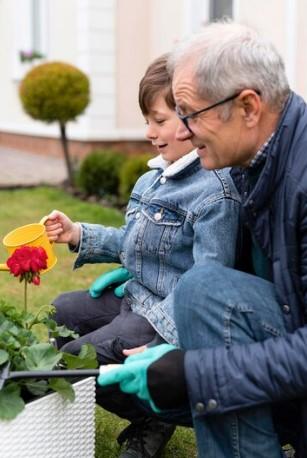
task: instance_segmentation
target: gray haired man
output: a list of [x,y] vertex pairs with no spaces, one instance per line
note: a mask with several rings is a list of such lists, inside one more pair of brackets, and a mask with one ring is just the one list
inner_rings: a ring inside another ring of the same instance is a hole
[[215,262],[192,268],[177,284],[175,317],[180,339],[181,350],[169,346],[155,347],[127,359],[123,367],[99,378],[101,384],[119,382],[122,390],[146,400],[157,414],[172,419],[171,412],[184,411],[189,401],[197,437],[199,456],[206,458],[284,457],[283,445],[290,442],[299,458],[307,457],[307,153],[307,107],[305,101],[290,90],[281,58],[273,46],[250,28],[232,23],[216,23],[206,27],[203,33],[176,47],[170,61],[177,112],[182,122],[176,137],[183,141],[189,138],[198,151],[203,166],[208,169],[233,166],[232,175],[242,198],[242,223],[238,246],[238,265],[236,270],[224,267]]

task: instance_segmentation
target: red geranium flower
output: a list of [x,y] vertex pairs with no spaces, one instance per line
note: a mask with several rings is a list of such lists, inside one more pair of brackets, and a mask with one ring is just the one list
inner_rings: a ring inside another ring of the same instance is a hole
[[46,252],[43,247],[23,246],[23,247],[16,249],[14,253],[9,257],[6,263],[9,268],[11,275],[12,273],[15,277],[19,277],[20,282],[24,280],[24,309],[27,313],[27,284],[32,282],[35,286],[40,284],[40,271],[47,268],[47,261],[48,257]]
[[39,247],[23,246],[23,247],[16,249],[14,253],[10,256],[7,262],[11,275],[12,274],[16,277],[20,277],[20,281],[24,280],[29,283],[33,283],[37,286],[40,282],[40,271],[47,268],[47,256],[46,252],[43,247]]

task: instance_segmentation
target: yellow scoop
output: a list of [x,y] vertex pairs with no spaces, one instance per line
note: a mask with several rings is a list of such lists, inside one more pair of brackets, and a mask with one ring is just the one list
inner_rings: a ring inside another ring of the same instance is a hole
[[[47,261],[47,269],[42,270],[41,274],[46,272],[53,268],[57,261],[52,245],[47,236],[44,224],[48,217],[44,216],[39,223],[35,223],[22,226],[15,229],[7,234],[3,239],[3,244],[8,251],[9,255],[13,254],[16,249],[25,246],[38,246],[44,248],[48,256]],[[10,271],[6,263],[0,265],[0,271]]]

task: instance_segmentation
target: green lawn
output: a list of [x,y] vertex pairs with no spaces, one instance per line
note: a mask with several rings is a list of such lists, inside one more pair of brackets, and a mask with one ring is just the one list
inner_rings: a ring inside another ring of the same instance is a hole
[[[40,187],[42,188],[8,191],[0,190],[0,196],[2,204],[0,208],[0,235],[1,241],[6,233],[19,226],[39,221],[42,217],[54,209],[63,211],[74,220],[96,223],[113,226],[119,226],[123,221],[123,215],[116,210],[103,208],[99,205],[82,202],[66,194],[60,190],[52,188]],[[86,288],[97,275],[110,268],[110,265],[88,265],[72,272],[72,265],[74,257],[65,246],[56,245],[55,250],[58,258],[58,262],[54,269],[42,276],[41,285],[38,287],[30,285],[28,299],[29,307],[34,309],[44,304],[49,304],[59,293],[70,290]],[[126,423],[97,407],[96,458],[114,458],[118,456],[118,447],[116,443],[116,437]],[[191,429],[178,428],[168,446],[164,458],[192,458],[196,456],[194,435]],[[0,279],[0,285],[1,297],[8,302],[20,307],[23,300],[23,286],[7,272],[1,272]],[[7,258],[7,253],[1,243],[0,248],[0,262],[5,262]]]

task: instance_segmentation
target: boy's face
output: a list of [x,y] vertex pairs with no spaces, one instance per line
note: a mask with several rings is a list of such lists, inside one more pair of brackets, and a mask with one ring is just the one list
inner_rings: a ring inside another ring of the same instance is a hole
[[169,162],[174,162],[192,150],[193,146],[189,140],[183,141],[176,140],[176,131],[181,122],[178,118],[174,110],[170,109],[167,105],[163,96],[159,95],[153,102],[150,112],[145,118],[147,126],[146,136],[152,143],[156,147],[158,152],[162,155],[163,159]]

